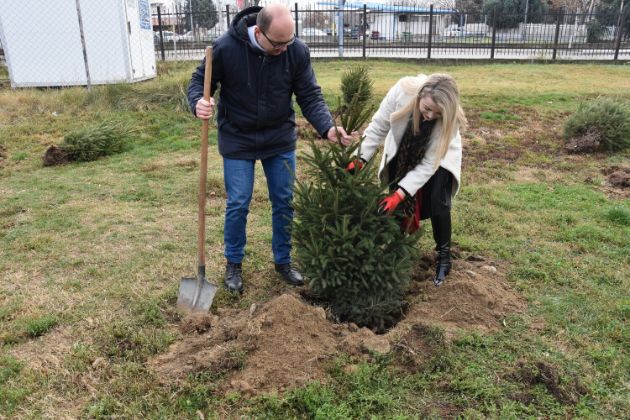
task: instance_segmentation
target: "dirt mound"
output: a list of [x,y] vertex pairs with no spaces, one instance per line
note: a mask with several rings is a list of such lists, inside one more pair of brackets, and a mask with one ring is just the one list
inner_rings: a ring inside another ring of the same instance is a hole
[[[437,289],[430,280],[415,283],[413,293],[418,295],[414,300],[405,318],[387,335],[392,337],[405,335],[414,325],[427,325],[440,327],[445,330],[447,338],[451,338],[458,329],[485,333],[500,329],[506,315],[522,312],[526,306],[525,300],[510,288],[505,281],[505,267],[500,263],[491,261],[479,256],[471,256],[466,260],[455,260],[451,272],[442,286]],[[429,280],[433,274],[431,267],[433,263],[432,258],[425,254],[415,274]]]
[[608,178],[609,183],[614,187],[619,188],[624,188],[622,189],[630,188],[630,169],[620,169],[610,174]]
[[[182,378],[191,373],[204,372],[227,375],[227,386],[222,387],[224,391],[235,390],[249,394],[284,390],[313,380],[324,381],[330,360],[342,353],[364,358],[375,352],[382,354],[403,349],[413,357],[429,353],[438,342],[432,335],[437,326],[445,329],[447,338],[458,328],[483,332],[499,329],[502,321],[509,313],[521,311],[525,306],[524,301],[506,286],[503,279],[504,271],[498,264],[482,260],[478,261],[456,261],[453,270],[442,287],[436,288],[431,281],[413,281],[409,315],[386,335],[377,335],[366,328],[360,328],[353,324],[337,324],[329,320],[324,309],[305,302],[297,293],[281,295],[259,306],[254,305],[248,310],[220,310],[218,315],[197,316],[185,319],[180,326],[184,338],[171,346],[168,352],[152,359],[149,364],[161,378]],[[417,279],[429,277],[425,265],[431,265],[428,256],[415,274]]]
[[201,331],[202,335],[190,335],[172,346],[167,354],[161,355],[151,362],[155,370],[166,377],[181,377],[185,374],[209,370],[219,373],[237,369],[229,382],[233,390],[252,393],[274,389],[282,391],[284,388],[301,384],[309,380],[322,379],[325,375],[325,360],[337,353],[338,338],[346,327],[328,322],[324,309],[308,305],[296,296],[284,293],[258,308],[254,305],[247,311],[222,310],[219,315],[187,319],[183,324],[182,331],[196,333]]
[[603,188],[610,196],[621,199],[630,197],[630,168],[622,166],[613,165],[600,170],[606,176],[607,182]]

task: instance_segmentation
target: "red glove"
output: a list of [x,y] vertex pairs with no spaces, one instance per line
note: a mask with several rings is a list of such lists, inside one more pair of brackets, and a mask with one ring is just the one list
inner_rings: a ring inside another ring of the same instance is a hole
[[355,159],[349,163],[345,169],[345,171],[351,174],[353,174],[357,172],[363,168],[364,164],[364,160],[362,159]]
[[405,193],[397,191],[388,196],[379,203],[379,207],[378,211],[379,215],[386,215],[384,214],[390,215],[396,208],[405,198]]

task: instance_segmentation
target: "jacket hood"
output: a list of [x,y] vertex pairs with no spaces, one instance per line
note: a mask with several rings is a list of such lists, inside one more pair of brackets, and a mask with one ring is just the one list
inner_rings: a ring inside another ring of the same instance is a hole
[[259,6],[253,6],[242,10],[234,16],[230,25],[229,33],[236,38],[245,42],[249,43],[248,27],[255,25],[256,21],[257,14],[263,9]]

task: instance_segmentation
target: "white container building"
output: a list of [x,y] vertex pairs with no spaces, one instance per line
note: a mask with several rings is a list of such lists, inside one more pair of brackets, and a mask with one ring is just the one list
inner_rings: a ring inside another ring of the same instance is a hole
[[149,0],[0,0],[0,39],[3,46],[12,87],[64,86],[136,82],[156,77],[156,66]]

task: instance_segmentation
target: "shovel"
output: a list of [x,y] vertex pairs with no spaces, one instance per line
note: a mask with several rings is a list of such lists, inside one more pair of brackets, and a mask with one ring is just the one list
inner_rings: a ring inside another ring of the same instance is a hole
[[[192,277],[185,277],[181,279],[177,304],[178,309],[188,312],[208,312],[217,290],[217,286],[206,279],[205,266],[205,254],[204,250],[205,236],[205,214],[207,167],[208,153],[208,142],[209,120],[203,118],[202,123],[201,152],[199,194],[198,223],[198,270],[196,278]],[[205,67],[203,99],[210,101],[210,85],[212,70],[212,47],[207,47],[205,51],[206,62]]]

